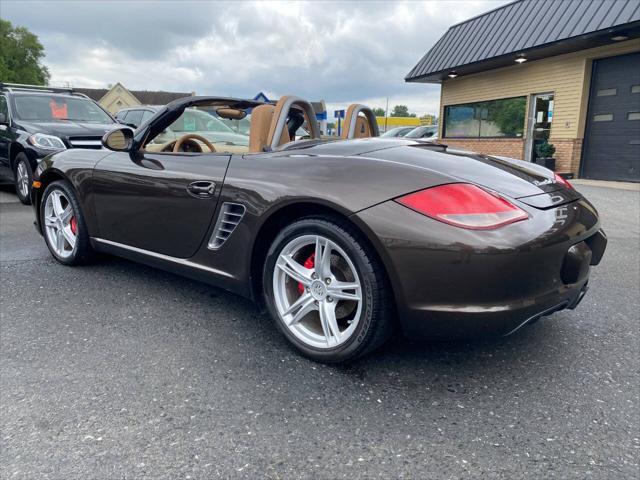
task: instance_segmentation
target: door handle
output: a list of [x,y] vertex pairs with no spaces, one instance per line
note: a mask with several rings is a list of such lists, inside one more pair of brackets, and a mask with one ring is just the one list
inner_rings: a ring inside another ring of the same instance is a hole
[[196,198],[209,198],[213,196],[215,192],[215,183],[210,181],[197,181],[189,184],[187,188],[188,193]]

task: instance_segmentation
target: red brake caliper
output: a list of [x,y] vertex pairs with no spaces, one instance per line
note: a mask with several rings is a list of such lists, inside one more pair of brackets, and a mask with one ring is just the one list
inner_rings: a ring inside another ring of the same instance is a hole
[[[303,265],[305,268],[309,269],[313,269],[315,265],[315,253],[312,253],[305,261]],[[305,286],[301,283],[298,283],[298,290],[301,296],[303,294],[305,290]]]
[[74,235],[77,235],[77,221],[75,217],[75,216],[71,218],[70,222],[70,226],[71,230]]

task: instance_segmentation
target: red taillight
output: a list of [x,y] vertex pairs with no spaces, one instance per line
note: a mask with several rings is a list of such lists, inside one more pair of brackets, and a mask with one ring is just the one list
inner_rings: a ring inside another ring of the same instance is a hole
[[554,176],[555,181],[567,187],[568,188],[572,189],[574,188],[570,182],[564,178],[559,175],[560,174],[555,173]]
[[527,213],[503,198],[472,184],[457,183],[438,186],[413,193],[397,199],[398,202],[420,213],[440,221],[456,226],[469,229],[493,229],[528,218]]

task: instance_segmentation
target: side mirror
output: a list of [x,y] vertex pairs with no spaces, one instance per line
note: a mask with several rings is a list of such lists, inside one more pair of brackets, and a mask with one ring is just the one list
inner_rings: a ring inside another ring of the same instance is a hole
[[125,152],[130,151],[133,144],[134,133],[132,129],[127,127],[123,127],[112,130],[104,135],[102,139],[102,145],[111,150]]
[[5,113],[0,113],[0,124],[5,125],[9,124]]

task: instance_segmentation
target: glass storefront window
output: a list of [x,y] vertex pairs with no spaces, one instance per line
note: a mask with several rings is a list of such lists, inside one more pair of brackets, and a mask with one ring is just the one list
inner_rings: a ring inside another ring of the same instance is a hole
[[526,105],[526,97],[511,98],[465,104],[446,106],[444,111],[445,121],[444,138],[483,138],[508,137],[515,138],[522,137],[524,128]]

